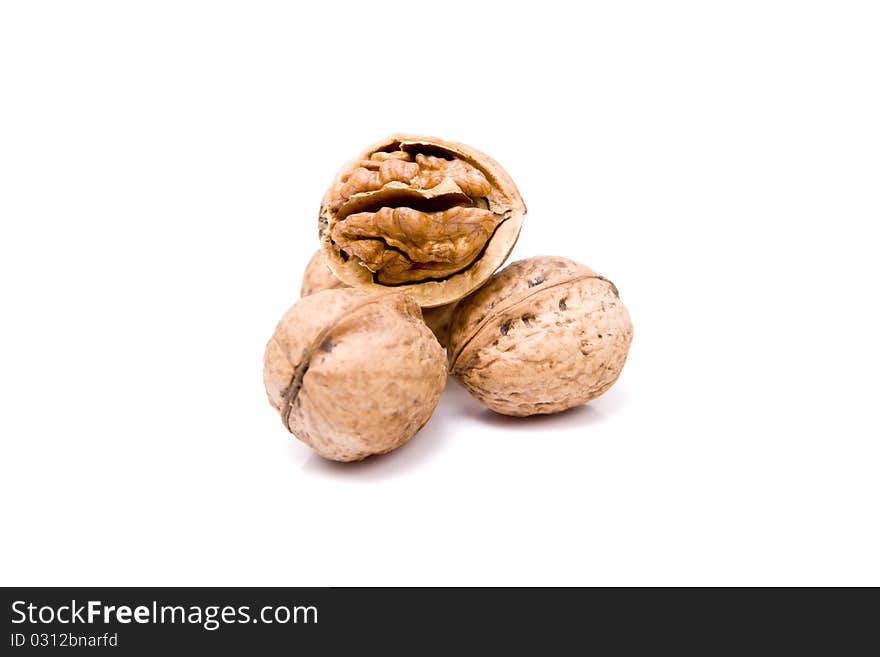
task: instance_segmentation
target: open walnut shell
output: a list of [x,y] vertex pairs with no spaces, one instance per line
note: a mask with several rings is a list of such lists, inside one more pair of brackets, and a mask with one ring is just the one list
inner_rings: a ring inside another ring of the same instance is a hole
[[264,383],[270,403],[280,414],[286,428],[325,458],[341,461],[352,461],[393,450],[409,440],[431,417],[446,383],[447,369],[443,350],[422,320],[419,306],[407,294],[379,293],[347,288],[326,290],[301,299],[282,317],[266,347],[264,358]]
[[527,209],[512,179],[495,160],[468,146],[435,138],[396,134],[370,147],[339,172],[324,197],[319,215],[319,231],[327,264],[336,277],[352,287],[394,289],[411,295],[423,307],[436,307],[456,301],[482,285],[505,261],[517,239]]
[[586,266],[561,257],[540,256],[515,262],[494,276],[486,285],[459,302],[454,313],[447,350],[451,373],[481,402],[498,413],[517,416],[552,413],[582,404],[604,393],[617,379],[625,363],[633,333],[631,321],[615,286]]

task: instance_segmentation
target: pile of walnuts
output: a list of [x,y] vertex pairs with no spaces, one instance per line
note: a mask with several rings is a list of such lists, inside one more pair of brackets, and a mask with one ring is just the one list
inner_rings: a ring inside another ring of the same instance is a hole
[[540,256],[517,261],[498,272],[517,240],[527,210],[513,181],[495,160],[468,146],[431,137],[395,135],[366,150],[338,173],[322,201],[319,217],[320,248],[305,268],[300,298],[281,319],[266,347],[263,378],[269,399],[289,431],[326,458],[348,462],[391,451],[408,441],[431,418],[450,373],[477,399],[495,412],[515,416],[554,413],[582,404],[603,393],[619,378],[633,334],[630,318],[613,283],[583,265],[563,257]]

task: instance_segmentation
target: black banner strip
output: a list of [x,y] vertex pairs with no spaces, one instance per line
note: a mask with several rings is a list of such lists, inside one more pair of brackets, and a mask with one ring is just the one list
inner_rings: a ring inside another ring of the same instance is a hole
[[3,654],[15,655],[48,650],[97,650],[120,655],[221,651],[225,654],[297,654],[337,654],[353,649],[371,654],[416,654],[441,648],[465,655],[480,647],[496,654],[503,646],[549,655],[586,652],[603,646],[602,653],[623,654],[688,649],[711,655],[721,649],[754,652],[790,652],[797,643],[828,654],[861,654],[864,636],[876,648],[876,637],[867,635],[877,618],[877,592],[872,589],[525,589],[212,588],[1,588],[5,633]]

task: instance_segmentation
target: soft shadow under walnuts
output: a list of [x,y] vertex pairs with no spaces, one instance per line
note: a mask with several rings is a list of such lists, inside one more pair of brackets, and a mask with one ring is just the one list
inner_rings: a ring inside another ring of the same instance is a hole
[[[339,476],[361,481],[375,481],[404,473],[409,469],[423,466],[450,442],[444,418],[452,415],[469,418],[474,424],[513,432],[532,431],[539,428],[565,429],[586,428],[600,424],[626,404],[626,397],[621,393],[612,390],[600,400],[551,415],[536,415],[523,418],[498,414],[484,407],[471,397],[463,386],[453,379],[449,379],[437,410],[432,418],[419,433],[418,440],[410,441],[394,451],[359,461],[346,463],[327,460],[315,453],[310,454],[302,466],[303,471],[321,476]],[[291,441],[291,448],[298,455],[302,454],[302,446],[296,441]],[[469,439],[479,440],[479,428],[475,436]]]

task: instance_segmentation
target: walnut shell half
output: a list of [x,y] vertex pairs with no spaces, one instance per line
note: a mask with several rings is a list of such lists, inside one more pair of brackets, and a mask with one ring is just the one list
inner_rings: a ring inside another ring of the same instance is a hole
[[451,373],[481,402],[498,413],[520,416],[558,412],[584,403],[604,393],[617,379],[624,365],[633,334],[631,321],[614,285],[585,266],[561,257],[541,256],[515,262],[494,276],[486,285],[459,302],[453,316],[447,350]]
[[328,266],[339,279],[354,287],[394,289],[408,293],[423,307],[436,307],[456,301],[483,284],[505,261],[518,237],[527,208],[509,174],[496,161],[469,146],[432,137],[394,135],[368,148],[339,172],[324,197],[319,214],[319,230]]
[[352,461],[393,450],[408,441],[431,417],[446,382],[446,364],[443,350],[422,320],[419,306],[407,295],[396,293],[379,293],[347,288],[326,290],[300,299],[282,318],[267,345],[264,358],[264,383],[270,403],[280,414],[287,429],[325,458],[340,461]]

